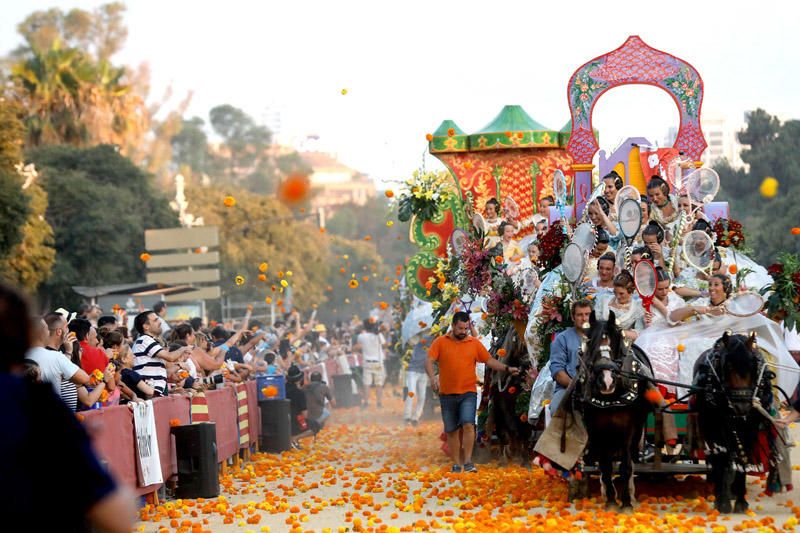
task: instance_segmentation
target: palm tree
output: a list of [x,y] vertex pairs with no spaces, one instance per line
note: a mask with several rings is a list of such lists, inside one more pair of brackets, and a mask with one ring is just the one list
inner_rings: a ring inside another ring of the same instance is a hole
[[94,69],[91,63],[82,52],[76,49],[61,47],[60,40],[55,40],[48,51],[32,50],[29,58],[12,66],[12,78],[18,81],[23,90],[22,97],[30,113],[25,123],[28,128],[28,145],[56,143],[83,144],[89,140],[89,130],[81,119],[83,104],[82,94],[86,85],[91,83],[94,76]]

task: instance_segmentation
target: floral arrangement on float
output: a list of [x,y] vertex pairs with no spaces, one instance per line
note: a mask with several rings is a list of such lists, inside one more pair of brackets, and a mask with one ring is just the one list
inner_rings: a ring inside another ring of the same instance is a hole
[[539,242],[540,257],[539,258],[539,265],[542,269],[540,275],[542,278],[548,273],[560,265],[563,251],[569,242],[569,237],[564,231],[562,221],[558,220],[553,223]]
[[530,309],[524,298],[522,290],[508,273],[501,249],[497,248],[485,249],[483,236],[478,231],[469,236],[464,239],[458,251],[450,249],[447,259],[440,259],[434,271],[434,275],[429,277],[425,285],[426,295],[432,299],[434,324],[430,332],[435,335],[445,331],[449,322],[448,313],[454,303],[473,301],[479,297],[486,297],[484,318],[485,324],[481,334],[493,333],[499,335],[513,325],[523,331]]
[[524,331],[530,311],[530,305],[526,303],[522,290],[507,273],[506,266],[502,261],[502,255],[497,255],[497,260],[493,266],[491,289],[486,302],[486,321],[483,333],[491,332],[496,334],[507,331],[513,325],[522,339],[524,335]]
[[780,253],[777,262],[768,267],[767,271],[773,279],[773,283],[761,290],[761,295],[767,295],[766,312],[771,319],[778,321],[782,320],[787,328],[791,329],[800,323],[800,255],[788,253]]
[[715,221],[712,227],[715,235],[715,247],[721,247],[732,248],[736,250],[744,252],[746,249],[745,244],[746,240],[742,224],[734,219],[728,219],[720,218]]
[[[551,344],[556,334],[574,325],[571,314],[571,306],[572,302],[571,287],[567,280],[562,276],[559,282],[552,291],[544,295],[542,299],[541,309],[537,317],[535,329],[535,336],[532,343],[537,360],[537,368],[541,368],[549,361]],[[592,299],[588,284],[583,284],[576,287],[576,296],[579,300],[583,298]]]
[[407,222],[414,216],[426,220],[432,219],[443,207],[453,194],[453,179],[447,171],[431,172],[422,169],[414,172],[413,177],[404,182],[405,188],[399,196],[398,209],[398,219],[403,222]]

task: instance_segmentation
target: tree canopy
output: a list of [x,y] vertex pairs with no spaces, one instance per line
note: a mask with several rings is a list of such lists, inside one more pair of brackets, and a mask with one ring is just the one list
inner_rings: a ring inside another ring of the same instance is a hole
[[[779,252],[800,252],[800,239],[791,233],[791,228],[800,225],[800,143],[800,120],[790,120],[782,123],[761,108],[749,113],[746,127],[738,135],[739,141],[746,146],[741,155],[743,161],[748,165],[748,169],[733,169],[726,161],[714,166],[720,175],[721,191],[718,199],[730,202],[732,217],[741,221],[745,229],[748,247],[752,249],[754,259],[763,264],[772,264]],[[765,177],[775,177],[780,185],[776,196],[768,198],[758,194],[759,186]]]
[[52,276],[43,286],[43,294],[59,305],[75,305],[81,299],[69,288],[74,285],[94,285],[133,282],[144,279],[144,265],[137,258],[144,249],[144,230],[154,228],[174,227],[178,225],[176,213],[169,207],[168,200],[152,186],[150,177],[112,146],[102,145],[91,148],[83,148],[61,145],[41,147],[31,150],[28,156],[41,172],[43,185],[49,197],[46,218],[54,230],[55,246],[57,257]]
[[24,233],[22,226],[30,213],[29,199],[22,191],[23,182],[15,167],[22,161],[22,142],[24,135],[24,127],[19,117],[22,112],[21,107],[15,102],[5,97],[0,92],[0,261],[8,258],[14,248],[22,241]]

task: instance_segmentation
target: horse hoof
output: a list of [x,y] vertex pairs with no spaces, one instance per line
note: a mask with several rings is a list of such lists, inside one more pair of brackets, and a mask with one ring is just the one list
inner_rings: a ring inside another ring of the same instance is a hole
[[618,511],[619,507],[616,502],[606,502],[605,506],[605,510],[610,511]]
[[731,503],[728,501],[720,501],[718,500],[715,504],[715,509],[719,512],[723,514],[730,514],[732,511]]
[[742,500],[740,501],[736,501],[734,507],[733,511],[736,513],[745,513],[749,509],[749,505],[746,501]]
[[626,514],[632,514],[634,509],[632,504],[630,503],[626,503],[628,504],[622,504],[621,509],[620,507],[620,512]]

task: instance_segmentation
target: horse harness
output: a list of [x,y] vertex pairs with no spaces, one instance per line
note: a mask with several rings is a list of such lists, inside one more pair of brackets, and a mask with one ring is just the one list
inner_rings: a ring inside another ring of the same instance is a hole
[[583,359],[583,353],[579,353],[581,364],[581,371],[577,379],[582,386],[584,393],[582,399],[584,403],[600,409],[624,407],[634,403],[639,395],[639,381],[626,376],[638,374],[642,366],[641,362],[633,355],[633,351],[629,345],[625,345],[625,352],[623,358],[623,366],[631,366],[623,372],[620,368],[620,364],[609,356],[603,356],[592,365],[592,370],[610,370],[613,375],[622,375],[622,387],[625,392],[610,399],[592,396],[589,384],[591,373]]
[[[759,409],[762,398],[759,398],[759,391],[764,392],[766,379],[766,391],[770,386],[770,382],[774,375],[771,371],[765,371],[767,365],[763,357],[758,357],[758,377],[753,387],[727,387],[720,376],[725,367],[725,356],[715,348],[705,354],[705,365],[709,370],[709,376],[713,382],[705,388],[705,400],[710,406],[725,410],[725,416],[731,423],[725,425],[732,438],[735,450],[720,449],[719,451],[729,453],[732,461],[739,469],[744,469],[750,462],[738,431],[736,421],[745,422],[750,411],[738,415],[734,404],[748,404],[756,407],[757,411],[763,411],[763,407]],[[716,368],[719,363],[720,373]]]

